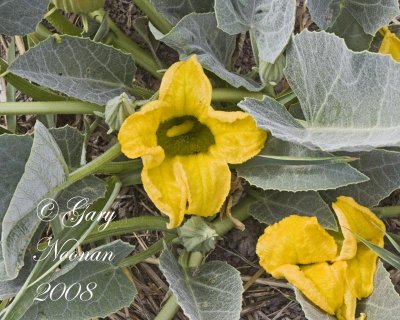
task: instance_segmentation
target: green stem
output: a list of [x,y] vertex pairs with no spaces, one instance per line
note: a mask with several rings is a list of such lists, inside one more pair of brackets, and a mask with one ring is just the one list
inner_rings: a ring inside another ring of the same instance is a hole
[[215,102],[238,102],[242,100],[246,97],[249,97],[257,99],[262,99],[264,95],[263,93],[257,92],[252,92],[245,90],[241,89],[229,88],[214,88],[212,94],[212,100]]
[[159,79],[163,77],[158,71],[158,66],[156,62],[153,58],[150,52],[142,48],[130,39],[125,33],[121,31],[107,14],[103,10],[99,10],[91,14],[91,18],[95,19],[100,24],[105,16],[107,19],[108,25],[113,32],[115,36],[112,40],[112,44],[116,47],[130,54],[134,59],[137,64],[143,68],[148,71],[155,77]]
[[76,170],[69,175],[67,181],[61,185],[61,190],[65,188],[65,185],[69,186],[87,176],[96,172],[98,168],[107,163],[110,162],[122,154],[121,151],[121,147],[119,143],[117,143],[101,155],[84,166]]
[[137,85],[133,85],[132,88],[131,93],[136,97],[141,97],[147,99],[151,98],[153,96],[154,92],[143,87]]
[[56,30],[61,33],[73,36],[80,36],[82,30],[78,27],[72,23],[62,14],[61,10],[57,9],[58,10],[53,11],[50,15],[46,16],[46,20],[52,25],[53,25]]
[[146,15],[154,26],[160,31],[164,34],[167,34],[173,27],[173,25],[161,15],[160,14],[149,0],[133,0],[133,1],[137,7],[139,7],[142,12]]
[[13,115],[36,114],[93,114],[94,111],[103,112],[105,108],[98,105],[86,102],[78,101],[46,101],[42,102],[6,102],[0,103],[0,114],[5,115]]
[[[10,73],[9,73],[4,76],[5,80],[14,86],[18,90],[33,98],[34,100],[41,101],[60,101],[71,100],[70,98],[61,96],[52,92],[35,85],[24,79]],[[0,58],[0,73],[4,73],[8,68],[8,64],[4,60]]]
[[110,174],[116,174],[129,170],[141,171],[142,167],[143,167],[142,162],[139,158],[134,160],[117,162],[111,162],[104,165],[99,168],[98,167],[97,173]]
[[158,253],[162,251],[165,243],[169,244],[170,243],[175,239],[178,237],[174,234],[169,234],[162,238],[149,247],[147,250],[126,258],[121,261],[119,265],[122,267],[131,267]]
[[154,320],[168,320],[173,319],[175,315],[178,311],[180,307],[177,302],[175,295],[171,294],[167,301],[159,312],[159,313]]
[[168,231],[167,227],[168,219],[164,217],[150,216],[142,216],[111,222],[104,230],[100,231],[97,230],[92,232],[85,240],[85,243],[93,242],[104,239],[108,237],[118,236],[123,235],[130,234],[135,232],[150,231]]
[[400,215],[400,206],[389,206],[387,207],[380,207],[372,208],[371,210],[381,218],[390,218],[399,217]]

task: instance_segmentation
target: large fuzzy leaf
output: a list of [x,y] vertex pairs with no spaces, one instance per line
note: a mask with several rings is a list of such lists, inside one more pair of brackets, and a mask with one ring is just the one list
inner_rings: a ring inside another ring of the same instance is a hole
[[279,221],[286,217],[293,215],[316,216],[321,225],[328,229],[337,230],[337,224],[331,210],[318,193],[313,191],[292,193],[294,192],[266,191],[258,191],[251,194],[251,195],[256,197],[257,201],[250,206],[249,213],[260,222],[270,225]]
[[224,320],[238,320],[240,317],[243,287],[239,272],[235,269],[224,262],[216,261],[207,263],[193,272],[187,270],[183,270],[169,249],[166,246],[160,257],[160,267],[170,286],[171,290],[175,295],[179,304],[190,320],[211,320],[215,319]]
[[236,37],[229,35],[218,28],[216,19],[214,13],[204,13],[202,14],[194,13],[186,16],[166,35],[161,34],[158,30],[151,26],[151,30],[156,38],[176,50],[179,53],[181,61],[196,53],[199,61],[204,68],[212,72],[233,86],[238,87],[242,86],[252,91],[256,91],[261,90],[262,86],[253,80],[244,77],[227,69],[231,63],[231,58],[236,45]]
[[212,12],[214,8],[214,0],[151,0],[158,12],[159,12],[171,23],[175,25],[185,16],[189,14],[194,12],[199,13],[203,13]]
[[[359,172],[347,163],[335,162],[331,155],[325,152],[308,149],[302,146],[287,142],[274,138],[270,138],[267,142],[264,150],[256,157],[242,165],[237,166],[238,174],[252,184],[265,190],[275,190],[296,192],[300,191],[321,190],[334,189],[339,187],[362,182],[367,181],[368,177]],[[262,158],[264,154],[269,157],[274,156],[286,156],[289,160],[278,162],[272,162]],[[329,161],[318,161],[318,159],[326,159],[328,157]]]
[[332,26],[340,14],[342,10],[348,10],[362,27],[366,33],[374,35],[379,28],[389,23],[395,17],[400,14],[398,0],[366,0],[362,1],[352,0],[326,0],[322,1],[318,0],[308,0],[307,4],[312,18],[322,29],[326,29]]
[[47,8],[49,2],[42,0],[0,0],[0,34],[3,34],[11,36],[16,35],[23,35],[34,31],[37,24],[41,19]]
[[323,192],[323,196],[333,202],[337,196],[344,195],[352,197],[359,203],[365,206],[370,207],[378,205],[380,201],[390,195],[395,190],[400,188],[400,153],[398,152],[383,150],[380,149],[367,152],[352,153],[347,155],[350,155],[360,159],[351,163],[351,165],[370,178],[370,180],[356,185],[351,185],[334,190]]
[[287,44],[293,31],[295,22],[296,0],[274,0],[270,1],[258,0],[216,0],[215,10],[219,28],[232,35],[248,31],[252,34],[252,39],[256,41],[259,57],[262,60],[273,64]]
[[275,100],[265,97],[263,101],[248,99],[241,103],[241,107],[252,114],[260,127],[271,131],[273,135],[281,139],[304,145],[311,148],[320,148],[327,151],[366,151],[378,147],[400,145],[400,114],[397,109],[400,102],[400,87],[396,85],[400,80],[400,64],[389,57],[367,52],[355,53],[347,48],[343,40],[334,35],[323,32],[313,32],[305,31],[294,38],[288,50],[286,73],[289,82],[299,99],[306,121],[302,122],[296,120]]
[[75,98],[103,105],[109,100],[125,92],[129,92],[136,69],[135,65],[130,55],[125,54],[118,50],[100,43],[96,43],[89,39],[67,36],[59,38],[50,37],[21,56],[10,65],[9,71],[19,76]]

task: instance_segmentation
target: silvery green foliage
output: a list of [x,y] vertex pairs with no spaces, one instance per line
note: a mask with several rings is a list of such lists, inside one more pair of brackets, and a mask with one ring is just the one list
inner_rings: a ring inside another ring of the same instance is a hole
[[250,206],[249,213],[260,222],[270,225],[279,221],[291,215],[316,216],[320,224],[327,229],[337,230],[337,223],[329,207],[317,192],[312,191],[304,192],[298,192],[262,191],[258,191],[251,195],[256,197],[257,201]]
[[214,13],[205,13],[201,14],[193,13],[186,16],[166,35],[161,34],[154,26],[149,26],[156,39],[161,41],[176,50],[179,54],[181,60],[186,59],[193,54],[197,54],[198,59],[204,68],[212,72],[236,88],[242,86],[251,91],[259,91],[263,87],[255,81],[238,74],[227,69],[231,65],[231,60],[236,44],[236,37],[227,34],[218,28],[216,19]]
[[37,23],[39,23],[47,8],[49,2],[42,0],[0,0],[0,34],[3,34],[11,36],[16,35],[23,35],[34,31]]
[[383,319],[383,314],[385,320],[396,320],[399,318],[400,306],[400,295],[396,292],[390,279],[390,275],[384,267],[381,261],[379,261],[377,271],[375,275],[374,286],[374,290],[370,297],[367,298],[358,303],[357,308],[357,312],[362,312],[367,314],[367,320],[379,320]]
[[[20,319],[49,320],[80,319],[87,319],[95,317],[104,317],[110,314],[130,305],[133,299],[136,294],[136,290],[133,284],[124,274],[118,264],[120,260],[131,253],[134,247],[120,240],[95,248],[91,252],[97,251],[102,252],[112,252],[115,256],[112,262],[92,261],[79,261],[69,262],[56,272],[47,280],[53,287],[60,283],[65,283],[67,288],[75,283],[80,283],[84,289],[88,283],[94,282],[98,285],[93,291],[93,298],[88,301],[81,301],[79,297],[71,301],[67,301],[64,296],[60,299],[52,302],[49,298],[44,301],[32,301],[36,295],[36,289],[41,282],[33,286],[25,295],[26,302],[30,305],[29,309],[24,313]],[[53,293],[57,297],[61,295],[62,286],[61,286]],[[76,290],[72,290],[71,296],[73,296]]]
[[368,207],[372,207],[378,205],[380,201],[390,195],[395,190],[400,188],[400,153],[398,152],[383,150],[379,149],[368,152],[360,152],[348,154],[360,159],[350,163],[355,168],[370,178],[371,180],[358,184],[339,188],[335,190],[330,190],[322,193],[323,196],[330,201],[332,201],[338,196],[343,195],[352,197],[360,204]]
[[176,297],[186,316],[191,320],[238,320],[240,316],[243,289],[240,274],[236,269],[224,262],[217,261],[209,262],[194,270],[184,270],[178,263],[172,252],[166,246],[160,256],[160,268],[167,280],[173,293]]
[[253,40],[255,40],[259,58],[269,63],[274,63],[286,46],[289,41],[294,28],[295,20],[296,4],[296,0],[216,0],[215,6],[215,10],[219,28],[231,35],[249,31]]
[[18,58],[9,66],[9,72],[72,97],[97,104],[104,105],[111,99],[125,91],[129,92],[136,68],[131,56],[109,46],[88,39],[69,36],[63,36],[59,38],[50,37]]
[[174,25],[178,23],[183,17],[189,14],[194,12],[199,13],[203,13],[212,12],[214,8],[214,0],[151,0],[158,12],[160,12],[168,21]]
[[308,320],[335,320],[338,319],[334,316],[328,314],[316,306],[309,300],[296,288],[295,289],[294,288],[295,292],[296,299],[300,304],[305,315],[307,319]]
[[367,33],[374,35],[379,28],[389,23],[395,17],[400,14],[398,0],[366,0],[362,1],[352,0],[326,0],[322,1],[318,0],[308,0],[307,5],[311,15],[311,17],[322,29],[326,29],[332,26],[341,12],[341,10],[347,9],[354,17],[364,30]]
[[254,99],[247,99],[240,104],[241,108],[251,113],[261,128],[268,129],[276,137],[312,148],[320,148],[327,151],[365,151],[384,146],[400,146],[400,114],[396,109],[400,102],[400,87],[395,85],[400,79],[400,64],[395,62],[391,57],[367,52],[356,53],[347,49],[343,40],[334,35],[323,32],[313,32],[305,31],[294,37],[287,54],[287,65],[285,72],[288,80],[293,90],[299,99],[306,121],[302,122],[295,120],[278,101],[265,97],[262,102]]
[[[245,163],[236,167],[239,176],[243,177],[251,184],[265,190],[274,190],[295,192],[302,191],[310,191],[333,189],[343,186],[367,181],[368,177],[358,171],[347,163],[336,162],[334,158],[326,161],[317,160],[325,157],[332,158],[331,154],[321,151],[308,149],[300,145],[290,143],[274,138],[268,138],[265,149],[257,156]],[[278,161],[271,161],[270,156],[285,156],[289,159]],[[251,114],[253,109],[247,108]],[[310,159],[303,162],[303,158]],[[269,156],[263,159],[263,155]],[[241,108],[243,103],[240,104]]]
[[26,249],[29,243],[41,221],[36,214],[36,208],[42,199],[55,197],[57,193],[56,188],[64,182],[68,173],[67,165],[58,146],[49,132],[39,121],[35,126],[35,135],[30,156],[26,163],[25,170],[20,180],[12,197],[8,208],[3,219],[1,241],[5,267],[8,276],[11,280],[16,277],[23,264]]

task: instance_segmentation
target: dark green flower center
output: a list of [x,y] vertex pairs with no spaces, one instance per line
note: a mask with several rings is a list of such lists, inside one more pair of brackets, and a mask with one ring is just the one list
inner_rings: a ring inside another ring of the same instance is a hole
[[161,123],[156,133],[158,145],[159,145],[164,149],[166,156],[189,155],[206,152],[208,151],[209,147],[215,144],[215,139],[210,129],[205,125],[201,123],[194,116],[181,116],[183,117],[174,118]]

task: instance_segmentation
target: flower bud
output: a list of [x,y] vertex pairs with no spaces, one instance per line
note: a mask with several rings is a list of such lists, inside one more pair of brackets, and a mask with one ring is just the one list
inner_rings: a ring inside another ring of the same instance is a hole
[[106,122],[110,128],[108,133],[119,130],[122,124],[127,117],[131,114],[135,112],[135,106],[134,102],[126,93],[122,93],[121,95],[112,99],[106,104],[104,117]]

